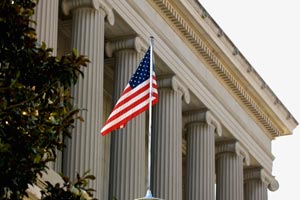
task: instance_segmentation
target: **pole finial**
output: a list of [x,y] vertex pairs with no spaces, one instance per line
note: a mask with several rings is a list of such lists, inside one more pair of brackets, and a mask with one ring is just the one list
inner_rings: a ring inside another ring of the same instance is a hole
[[150,43],[153,49],[154,43],[154,37],[152,36],[150,36]]

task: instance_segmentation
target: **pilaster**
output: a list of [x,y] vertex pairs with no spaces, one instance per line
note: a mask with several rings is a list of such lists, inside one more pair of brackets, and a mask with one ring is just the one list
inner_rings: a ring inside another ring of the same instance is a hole
[[189,101],[189,94],[187,88],[183,86],[175,76],[171,76],[160,80],[158,80],[159,103],[154,106],[153,113],[152,153],[152,184],[151,186],[154,196],[164,199],[177,200],[182,199],[182,152],[181,148],[182,142],[182,95],[188,103]]
[[185,113],[187,120],[186,129],[187,127],[187,167],[186,172],[187,176],[186,195],[186,199],[193,200],[205,199],[206,200],[213,200],[215,199],[214,195],[215,191],[214,187],[215,183],[215,134],[220,136],[222,132],[221,126],[217,120],[213,116],[210,111],[204,110],[197,111]]
[[108,183],[101,180],[106,180],[105,169],[105,164],[101,161],[105,159],[104,150],[104,139],[100,137],[100,132],[102,125],[103,93],[104,65],[104,23],[107,13],[101,6],[103,6],[104,1],[96,0],[63,0],[62,7],[65,14],[72,12],[72,39],[71,43],[72,47],[77,49],[80,54],[87,55],[90,61],[87,67],[82,70],[84,74],[84,78],[80,77],[76,86],[72,88],[72,95],[74,98],[74,104],[79,108],[83,109],[80,113],[85,122],[76,121],[71,140],[67,138],[66,143],[67,146],[64,153],[64,160],[63,167],[64,173],[73,179],[77,173],[83,174],[85,171],[90,170],[90,173],[96,176],[96,180],[91,182],[90,187],[96,190],[95,198],[100,199],[107,198],[105,188]]
[[247,200],[267,200],[268,196],[267,192],[268,188],[272,191],[274,191],[278,189],[279,188],[279,184],[278,183],[273,176],[269,175],[265,170],[260,167],[257,167],[253,168],[249,168],[244,170],[244,191],[245,191],[244,195],[244,199]]
[[[146,191],[146,176],[145,172],[146,160],[145,153],[146,155],[146,148],[145,117],[146,117],[145,112],[139,115],[126,124],[124,128],[116,130],[111,135],[111,162],[109,199],[133,199],[144,195]],[[144,54],[143,50],[147,50],[139,37],[134,37],[132,38],[118,40],[106,43],[106,53],[110,58],[114,53],[115,57],[115,80],[114,101],[116,102],[119,98],[131,77],[137,68]]]
[[216,145],[216,183],[217,187],[216,194],[216,200],[243,200],[244,196],[243,187],[243,164],[248,165],[250,164],[250,160],[248,152],[241,146],[239,142],[235,141],[227,141],[225,142],[221,142]]

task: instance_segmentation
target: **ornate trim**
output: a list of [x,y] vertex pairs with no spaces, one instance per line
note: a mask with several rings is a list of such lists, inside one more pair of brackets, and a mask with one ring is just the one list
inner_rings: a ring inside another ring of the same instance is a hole
[[[171,4],[169,0],[152,0],[157,6],[174,25],[177,29],[195,49],[207,62],[212,68],[212,69],[235,95],[235,96],[242,104],[246,106],[255,119],[274,137],[278,136],[284,131],[279,129],[269,118],[268,116],[263,110],[247,92],[243,87],[238,81],[218,58],[215,54],[205,43],[200,36],[177,11],[175,7]],[[233,51],[234,55],[239,52]]]
[[192,124],[199,123],[206,123],[211,126],[215,128],[215,134],[220,137],[221,135],[222,137],[222,129],[221,125],[217,120],[212,114],[210,111],[206,110],[200,110],[196,111],[190,111],[183,114],[187,116],[186,125],[184,126],[188,126]]
[[112,57],[113,53],[116,51],[122,50],[125,49],[134,49],[138,52],[145,52],[147,49],[146,44],[139,38],[141,37],[133,37],[131,38],[121,39],[105,43],[105,52],[108,57]]
[[243,160],[246,166],[249,166],[250,164],[250,158],[249,154],[245,148],[241,146],[241,145],[238,141],[232,140],[228,141],[223,141],[216,144],[216,157],[217,157],[225,153],[234,153],[241,157]]
[[69,15],[72,10],[77,8],[84,7],[90,8],[98,10],[101,9],[105,12],[106,16],[106,20],[108,21],[110,25],[114,25],[115,21],[115,19],[113,11],[111,6],[106,2],[102,0],[63,0],[62,5],[62,10],[65,15]]
[[99,0],[63,0],[62,5],[62,10],[65,15],[69,15],[72,10],[77,8],[84,7],[92,8],[97,9],[100,7],[100,3]]
[[244,170],[244,178],[245,182],[247,182],[253,180],[261,180],[262,182],[266,184],[270,191],[274,191],[278,190],[279,186],[279,184],[277,180],[276,180],[274,176],[270,175],[267,171],[260,167],[255,167],[253,168],[249,168]]
[[97,0],[100,1],[100,8],[104,10],[106,14],[106,19],[108,23],[112,26],[114,25],[115,21],[115,17],[113,11],[112,6],[107,3],[108,2],[101,0]]
[[177,77],[172,75],[173,76],[169,76],[163,77],[162,78],[158,80],[158,87],[162,89],[163,88],[171,88],[175,91],[179,91],[182,92],[185,102],[188,103],[190,102],[190,94],[187,88],[181,83]]

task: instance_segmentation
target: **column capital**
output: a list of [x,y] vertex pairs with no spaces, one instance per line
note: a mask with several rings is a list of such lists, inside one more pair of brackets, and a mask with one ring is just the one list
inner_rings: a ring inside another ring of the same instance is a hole
[[210,110],[204,109],[200,109],[202,110],[190,111],[184,113],[184,114],[186,117],[185,126],[189,126],[196,123],[206,123],[209,125],[214,127],[215,129],[215,133],[217,136],[221,136],[222,134],[222,128],[220,123],[219,122],[213,115]]
[[108,57],[112,57],[114,52],[125,49],[133,49],[137,51],[138,53],[145,52],[147,49],[145,42],[143,42],[141,38],[137,36],[134,37],[126,38],[107,42],[105,45],[105,52]]
[[156,82],[158,82],[158,86],[160,89],[167,88],[171,88],[175,91],[177,92],[181,92],[186,103],[189,103],[190,101],[190,94],[187,87],[183,85],[181,81],[177,78],[178,77],[174,75],[170,75],[168,76],[160,77],[160,79]]
[[63,0],[62,5],[62,10],[65,15],[69,15],[72,10],[80,8],[89,8],[97,10],[101,9],[105,12],[106,16],[106,20],[108,21],[110,25],[114,25],[115,19],[111,4],[110,6],[106,1],[102,0]]
[[234,140],[228,140],[230,141],[226,141],[218,142],[216,145],[216,157],[217,157],[223,154],[228,153],[232,153],[236,154],[242,158],[246,166],[249,166],[250,164],[250,158],[249,154],[246,150],[238,141]]
[[263,183],[267,185],[267,186],[270,191],[274,191],[278,190],[279,186],[279,184],[275,177],[270,174],[264,169],[261,167],[252,167],[244,170],[244,181],[247,182],[248,182],[252,180],[259,180],[263,182]]

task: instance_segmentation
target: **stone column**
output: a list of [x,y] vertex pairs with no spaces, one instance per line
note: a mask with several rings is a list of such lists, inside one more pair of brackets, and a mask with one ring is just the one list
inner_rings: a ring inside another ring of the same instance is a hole
[[[145,154],[146,150],[145,139],[145,132],[146,128],[145,121],[146,113],[142,113],[126,124],[124,128],[116,130],[115,132],[111,134],[111,158],[109,199],[128,200],[143,196],[146,192],[146,178],[145,174],[146,160]],[[116,103],[139,64],[147,49],[146,44],[143,44],[139,37],[133,37],[135,38],[124,39],[106,43],[106,54],[110,57],[114,54],[116,59],[115,70],[115,80],[114,101]]]
[[210,111],[204,110],[197,111],[191,112],[186,113],[187,121],[186,120],[187,136],[187,165],[186,172],[187,176],[186,191],[186,199],[191,200],[215,200],[215,143],[215,134],[221,136],[222,131],[221,126],[218,122],[213,116]]
[[[104,163],[101,162],[104,159],[103,140],[100,135],[102,124],[103,94],[104,46],[104,21],[105,17],[110,20],[110,24],[114,23],[112,12],[108,12],[109,8],[103,1],[97,0],[63,0],[62,8],[65,14],[72,12],[72,47],[76,48],[79,53],[88,56],[90,63],[86,68],[82,69],[84,74],[84,78],[80,77],[77,84],[72,90],[72,95],[74,98],[74,104],[79,108],[84,109],[79,113],[85,122],[76,121],[71,140],[67,139],[66,144],[67,146],[64,153],[63,168],[64,173],[73,179],[77,173],[83,174],[85,171],[90,170],[90,173],[96,176],[96,180],[91,182],[89,186],[96,190],[95,198],[103,199],[105,186],[102,180],[104,169]],[[105,16],[112,15],[109,17]]]
[[56,55],[57,47],[58,24],[58,16],[59,0],[39,0],[39,2],[36,7],[35,9],[35,13],[33,17],[33,20],[37,23],[35,27],[38,39],[41,42],[45,42],[47,47],[49,48],[53,48],[53,54]]
[[[58,22],[58,15],[59,1],[57,0],[51,0],[53,1],[45,0],[40,0],[37,5],[34,11],[36,11],[35,12],[32,18],[36,23],[37,24],[32,26],[36,29],[37,38],[40,43],[45,42],[47,48],[53,48],[53,55],[55,56],[57,52]],[[48,166],[54,170],[58,172],[61,172],[62,159],[62,155],[61,151],[56,151],[56,155],[57,157],[55,162],[51,162],[47,163]]]
[[216,187],[217,185],[216,194],[216,200],[243,200],[244,196],[243,191],[243,161],[247,165],[249,165],[250,161],[249,155],[245,150],[240,144],[239,142],[235,141],[228,141],[224,142],[217,143],[216,150]]
[[276,191],[279,187],[279,186],[278,182],[274,179],[274,177],[268,174],[265,170],[260,167],[254,167],[256,168],[251,168],[244,170],[244,200],[267,200],[268,198],[268,188],[272,191]]
[[158,87],[159,99],[158,104],[155,105],[153,111],[153,120],[152,143],[152,164],[151,187],[153,196],[168,200],[182,200],[182,148],[181,150],[182,142],[182,96],[184,95],[186,102],[188,103],[190,99],[188,90],[179,81],[176,76],[171,76],[158,81]]

